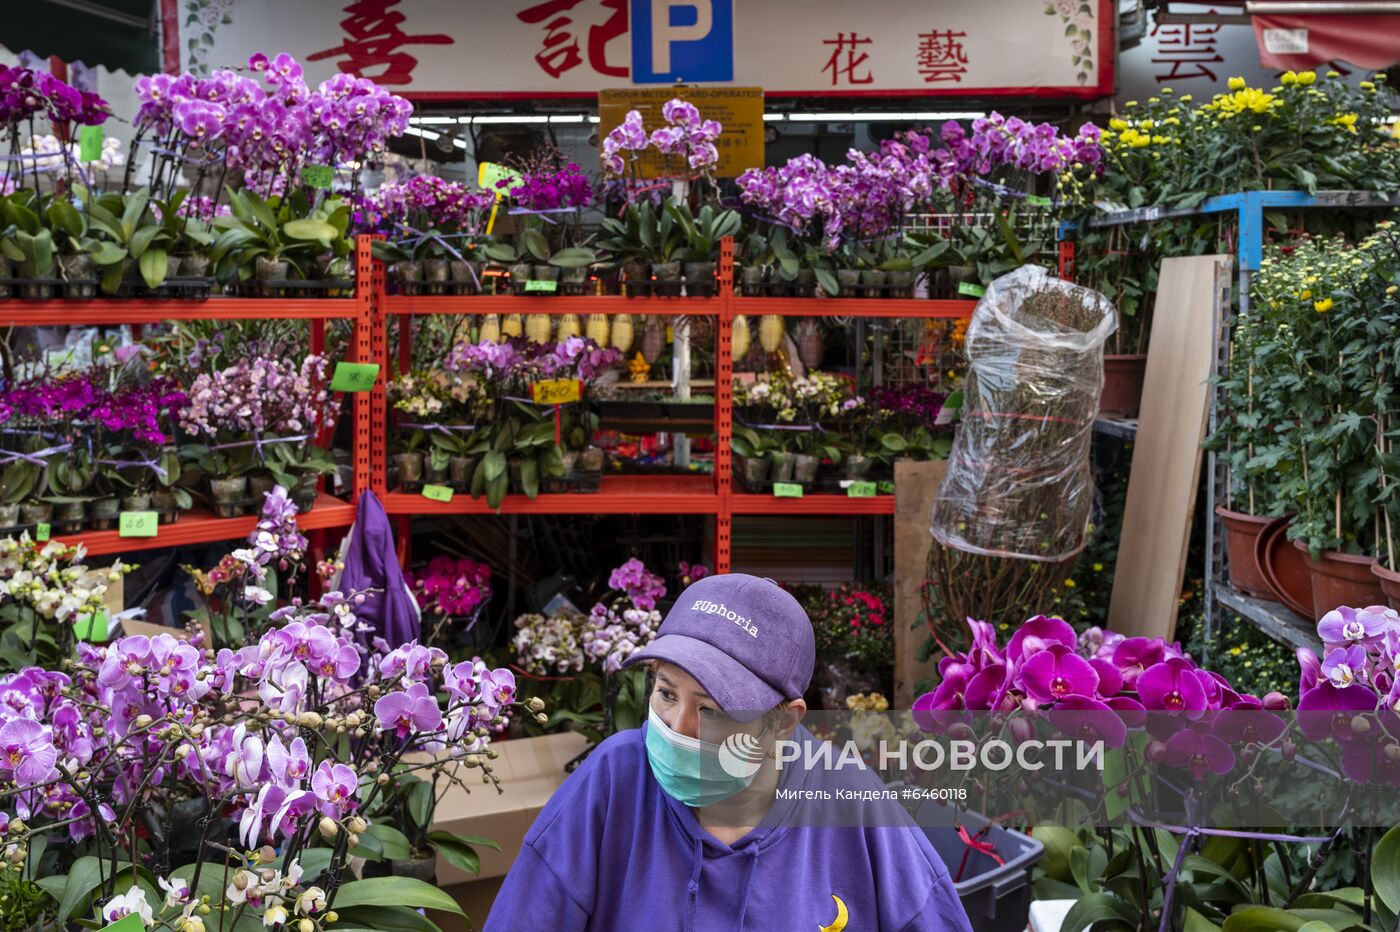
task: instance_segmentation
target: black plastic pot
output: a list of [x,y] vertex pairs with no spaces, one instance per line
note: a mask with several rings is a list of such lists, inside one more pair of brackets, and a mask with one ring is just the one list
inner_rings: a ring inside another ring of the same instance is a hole
[[[937,802],[925,801],[913,814],[915,822],[919,824],[945,864],[972,927],[980,932],[1021,932],[1027,928],[1032,892],[1032,870],[1044,855],[1044,844],[1023,833],[995,825],[988,827],[988,820],[982,815],[964,810],[955,811]],[[1003,863],[999,864],[987,853],[970,848],[959,835],[959,825],[979,842],[989,843]]]

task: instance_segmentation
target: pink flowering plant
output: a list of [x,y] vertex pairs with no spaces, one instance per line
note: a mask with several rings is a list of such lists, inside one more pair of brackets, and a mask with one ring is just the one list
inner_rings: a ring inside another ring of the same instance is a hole
[[211,368],[197,373],[188,384],[189,405],[180,412],[180,424],[190,439],[181,454],[198,462],[206,475],[215,478],[235,478],[256,470],[266,470],[276,482],[291,489],[301,478],[332,472],[333,465],[328,452],[318,445],[320,434],[334,425],[338,406],[329,389],[329,362],[323,356],[307,355],[299,362],[262,354],[243,357],[217,368],[211,356]]
[[490,566],[467,558],[454,559],[445,555],[439,555],[430,560],[425,568],[406,574],[406,580],[413,592],[421,612],[432,621],[432,632],[426,639],[429,643],[436,644],[447,626],[471,628],[476,622],[492,596]]
[[100,926],[134,913],[144,926],[196,932],[210,927],[318,930],[325,928],[437,928],[414,910],[424,907],[460,913],[454,901],[429,883],[405,877],[357,879],[348,867],[351,856],[375,862],[437,852],[470,870],[476,864],[475,845],[492,843],[431,830],[433,809],[444,793],[468,791],[467,778],[500,787],[491,767],[490,731],[517,702],[513,673],[473,661],[451,664],[444,652],[411,642],[394,647],[358,642],[332,617],[352,615],[363,594],[332,592],[316,602],[288,605],[276,613],[274,626],[241,648],[209,649],[201,633],[122,636],[105,645],[81,644],[61,673],[30,666],[0,679],[0,829],[9,865],[19,865],[19,883],[44,891],[43,913],[59,924],[92,920]]
[[428,175],[417,175],[404,182],[389,182],[357,200],[353,217],[355,230],[366,233],[383,233],[387,238],[372,243],[374,257],[387,262],[414,262],[427,259],[449,259],[459,261],[481,261],[481,248],[490,240],[484,232],[496,194]]

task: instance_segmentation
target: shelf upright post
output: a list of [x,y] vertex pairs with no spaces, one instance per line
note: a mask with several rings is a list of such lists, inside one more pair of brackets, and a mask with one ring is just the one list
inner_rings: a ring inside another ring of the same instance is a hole
[[[375,318],[376,289],[382,287],[382,274],[376,283],[376,266],[370,254],[371,237],[359,236],[355,240],[356,256],[356,313],[350,350],[352,362],[369,364],[382,358],[372,338]],[[352,486],[352,500],[358,502],[359,495],[373,487],[374,463],[383,432],[374,430],[373,394],[357,393],[354,397],[355,427],[353,445],[354,480]]]
[[732,414],[733,359],[732,344],[734,313],[734,242],[732,237],[725,237],[721,243],[719,270],[719,310],[716,324],[715,407],[716,437],[715,443],[714,470],[718,503],[715,519],[715,572],[729,573],[731,560],[733,501],[731,440],[733,427]]

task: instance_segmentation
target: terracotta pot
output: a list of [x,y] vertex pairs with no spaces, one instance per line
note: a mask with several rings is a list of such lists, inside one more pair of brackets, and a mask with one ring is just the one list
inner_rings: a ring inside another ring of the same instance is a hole
[[1229,579],[1232,586],[1246,595],[1273,600],[1275,595],[1270,590],[1267,577],[1255,558],[1255,547],[1260,532],[1271,522],[1270,518],[1250,515],[1229,510],[1219,505],[1215,511],[1223,520],[1227,551],[1229,559]]
[[1332,551],[1323,551],[1317,560],[1311,559],[1302,541],[1294,541],[1293,546],[1307,555],[1313,590],[1312,606],[1315,620],[1339,606],[1361,607],[1382,604],[1385,598],[1379,578],[1372,573],[1375,558]]
[[1135,417],[1139,414],[1147,358],[1145,354],[1129,355],[1104,355],[1104,383],[1099,406],[1099,414],[1115,417]]
[[1393,609],[1400,610],[1400,572],[1386,569],[1379,560],[1372,565],[1371,570],[1373,574],[1379,581],[1380,586],[1386,598],[1386,603]]
[[1309,616],[1312,610],[1312,582],[1306,554],[1288,545],[1286,532],[1294,517],[1290,515],[1275,519],[1261,531],[1256,543],[1256,562],[1264,571],[1270,590],[1279,601],[1300,616]]

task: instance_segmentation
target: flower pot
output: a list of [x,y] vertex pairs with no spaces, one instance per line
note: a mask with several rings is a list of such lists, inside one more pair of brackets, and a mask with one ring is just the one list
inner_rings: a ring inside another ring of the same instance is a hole
[[516,459],[512,459],[507,462],[508,484],[508,492],[512,494],[524,494],[522,461]]
[[436,856],[431,856],[424,858],[396,859],[389,859],[390,871],[393,876],[410,877],[436,886]]
[[1393,609],[1400,610],[1400,572],[1388,569],[1378,560],[1371,566],[1371,571],[1377,579],[1386,598],[1386,603]]
[[[180,509],[174,491],[169,489],[158,489],[151,494],[151,508],[157,512],[159,524],[172,524],[178,521],[180,514]],[[99,502],[94,503],[93,519],[94,527],[97,523],[97,516],[96,507]]]
[[13,285],[7,280],[12,278],[14,274],[14,268],[12,263],[7,259],[0,257],[0,279],[5,280],[0,282],[0,300],[9,300],[13,295]]
[[680,296],[682,281],[682,267],[679,261],[654,263],[650,266],[653,280],[653,293],[658,296]]
[[509,267],[508,271],[512,293],[518,295],[524,295],[528,286],[533,266],[528,263],[518,263]]
[[424,480],[426,484],[441,485],[447,483],[450,473],[450,462],[444,462],[439,466],[434,463],[434,458],[430,455],[426,455],[424,461]]
[[392,267],[401,294],[408,295],[417,294],[421,278],[421,266],[416,262],[409,260],[395,262]]
[[852,480],[863,480],[869,473],[874,463],[873,459],[862,454],[851,454],[846,456],[843,462],[844,478]]
[[771,462],[770,478],[775,482],[788,482],[792,480],[795,466],[793,454],[782,451],[774,451],[768,455]]
[[574,296],[584,295],[588,293],[589,279],[589,268],[585,265],[574,268],[566,268],[558,271],[561,284],[561,288],[564,294]]
[[893,298],[912,298],[915,274],[913,270],[896,270],[887,272],[887,296]]
[[27,280],[21,279],[18,286],[19,298],[28,301],[46,301],[53,299],[54,287],[51,281],[36,279]]
[[534,293],[541,296],[558,294],[558,284],[561,271],[558,267],[546,264],[536,264],[531,266],[531,280],[535,281],[556,283],[554,291],[538,291]]
[[947,267],[947,274],[946,295],[951,298],[967,297],[960,293],[962,284],[969,284],[976,285],[980,284],[976,267],[959,265]]
[[797,273],[796,296],[809,298],[817,295],[817,280],[815,268],[800,268]]
[[441,258],[423,260],[423,276],[428,294],[438,295],[447,294],[450,277],[449,260]]
[[820,464],[820,459],[813,455],[797,453],[793,455],[793,478],[800,483],[809,484],[815,481],[818,468]]
[[708,297],[714,295],[715,285],[715,263],[708,261],[702,262],[685,262],[684,267],[684,273],[687,295],[694,297]]
[[579,455],[578,465],[583,471],[592,472],[601,472],[604,466],[605,454],[602,448],[595,446],[587,446]]
[[742,482],[750,486],[757,486],[767,481],[771,472],[772,462],[768,457],[748,457],[736,456],[735,463]]
[[226,478],[211,478],[209,484],[214,513],[217,517],[224,518],[238,517],[245,513],[248,480],[247,476]]
[[193,254],[182,257],[181,276],[188,278],[197,278],[208,277],[211,260],[208,255],[198,254]]
[[860,276],[861,283],[864,287],[865,296],[872,298],[882,298],[886,296],[886,288],[889,274],[885,271],[878,269],[866,269],[861,271]]
[[563,472],[565,476],[573,474],[579,457],[579,451],[569,450],[564,450],[561,455]]
[[122,511],[150,511],[151,507],[151,493],[134,493],[129,495],[122,495]]
[[634,261],[626,263],[623,267],[624,285],[627,295],[633,297],[651,295],[651,283],[647,268],[644,263]]
[[859,294],[859,285],[862,273],[857,269],[837,269],[836,275],[839,286],[839,297],[853,297]]
[[420,452],[408,452],[395,455],[398,472],[398,483],[401,491],[410,492],[417,491],[422,483],[424,467],[424,455]]
[[61,533],[74,533],[82,530],[87,517],[87,506],[85,502],[64,502],[56,505],[54,509],[54,529]]
[[276,480],[270,475],[260,475],[256,474],[248,476],[248,497],[252,499],[252,503],[254,511],[260,511],[263,505],[265,496],[276,487]]
[[1137,417],[1140,408],[1147,356],[1143,354],[1127,355],[1104,355],[1104,384],[1100,399],[1099,413],[1104,416],[1127,418]]
[[12,529],[20,524],[20,505],[16,503],[14,504],[0,504],[0,531]]
[[449,272],[452,285],[452,292],[457,295],[473,295],[480,292],[481,275],[485,264],[479,261],[461,260],[452,260],[449,264]]
[[455,491],[467,491],[470,487],[474,473],[477,467],[480,457],[455,455],[450,457],[448,466],[449,476],[449,483]]
[[762,295],[765,269],[760,266],[745,266],[740,272],[741,295],[746,296],[757,296]]
[[1312,610],[1312,582],[1307,553],[1289,545],[1286,532],[1294,517],[1290,515],[1275,519],[1261,531],[1256,544],[1256,563],[1263,569],[1270,591],[1276,599],[1300,616],[1309,616]]
[[36,525],[42,523],[49,523],[53,513],[53,504],[46,502],[25,502],[20,505],[20,524],[25,525]]
[[308,473],[298,477],[290,491],[291,498],[297,506],[300,513],[304,514],[312,511],[319,491],[320,477],[317,473]]
[[[1340,606],[1364,607],[1383,603],[1385,596],[1378,577],[1370,570],[1375,561],[1372,557],[1324,550],[1318,559],[1308,559],[1312,588],[1313,620],[1319,619],[1328,612]],[[1300,541],[1294,540],[1293,546],[1307,555],[1307,547]]]
[[290,271],[290,260],[274,259],[267,256],[260,256],[255,259],[255,278],[259,283],[258,295],[266,297],[279,296],[284,288],[281,284],[289,279]]
[[1273,599],[1266,575],[1258,563],[1255,554],[1257,540],[1261,531],[1271,522],[1271,518],[1250,515],[1229,510],[1219,505],[1215,512],[1221,517],[1224,527],[1229,566],[1229,579],[1232,586],[1241,592],[1256,598]]
[[84,253],[76,255],[61,255],[57,259],[61,275],[64,280],[63,291],[64,298],[71,301],[87,301],[95,298],[98,284],[97,267],[91,255]]

